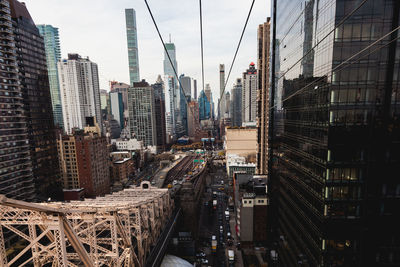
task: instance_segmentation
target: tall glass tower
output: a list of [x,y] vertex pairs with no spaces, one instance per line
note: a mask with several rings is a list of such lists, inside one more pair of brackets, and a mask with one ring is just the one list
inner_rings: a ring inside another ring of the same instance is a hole
[[280,266],[400,266],[400,208],[400,152],[400,86],[399,71],[400,59],[399,24],[400,2],[391,0],[349,1],[345,0],[309,1],[273,0],[271,32],[272,57],[271,62],[271,100],[272,112],[269,119],[273,119],[272,154],[269,190],[273,208],[269,213]]
[[[169,112],[171,113],[172,123],[172,129],[174,134],[176,130],[176,124],[177,124],[180,111],[179,106],[180,108],[180,93],[178,83],[178,77],[175,75],[174,68],[177,74],[178,72],[178,67],[176,59],[176,49],[174,43],[169,42],[165,44],[168,54],[164,52],[164,74],[168,92],[167,96],[169,101]],[[171,64],[167,55],[171,58],[172,64]]]
[[43,25],[37,25],[40,35],[43,36],[44,40],[46,56],[47,68],[49,80],[51,97],[55,125],[63,127],[63,118],[61,100],[58,75],[57,63],[61,58],[61,54],[58,28],[54,27],[51,25]]
[[126,24],[127,38],[128,54],[129,72],[130,80],[130,84],[133,85],[133,82],[140,82],[139,67],[138,48],[137,37],[136,18],[136,14],[134,9],[125,9]]

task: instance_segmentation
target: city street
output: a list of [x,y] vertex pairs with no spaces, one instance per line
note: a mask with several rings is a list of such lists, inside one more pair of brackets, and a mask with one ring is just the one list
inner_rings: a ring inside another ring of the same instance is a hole
[[[203,266],[219,266],[223,267],[230,266],[242,266],[241,261],[235,264],[229,263],[228,256],[228,248],[234,250],[236,255],[236,235],[234,235],[234,221],[233,213],[230,213],[228,221],[225,213],[228,207],[227,182],[227,177],[224,168],[219,168],[216,173],[211,173],[210,176],[209,186],[206,188],[202,202],[200,214],[199,241],[198,247],[200,248],[200,251],[205,253],[209,264],[203,264]],[[215,236],[217,241],[217,247],[216,252],[213,252],[211,248],[211,242],[212,236]]]

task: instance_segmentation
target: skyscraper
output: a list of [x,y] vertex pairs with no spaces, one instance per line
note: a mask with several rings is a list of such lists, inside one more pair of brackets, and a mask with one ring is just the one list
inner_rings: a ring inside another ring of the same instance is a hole
[[196,101],[197,99],[197,81],[195,78],[193,81],[193,97]]
[[72,133],[72,129],[75,128],[83,129],[85,127],[86,117],[95,117],[98,125],[102,128],[101,108],[99,82],[98,75],[98,68],[96,63],[90,61],[89,58],[83,58],[77,54],[68,54],[68,58],[58,62],[58,67],[61,95],[64,124],[64,129],[67,134]]
[[140,141],[143,141],[144,146],[155,146],[157,141],[156,130],[155,105],[154,89],[145,81],[143,79],[142,82],[133,83],[133,87],[130,87],[128,91],[129,125],[131,134]]
[[46,64],[46,55],[44,42],[25,5],[15,0],[11,0],[10,5],[16,47],[17,51],[16,57],[18,65],[20,87],[24,104],[23,107],[27,121],[27,127],[32,165],[33,175],[36,192],[36,197],[40,199],[48,199],[48,196],[62,198],[60,178],[58,167],[58,163],[56,141],[48,76],[48,72]]
[[268,18],[266,22],[258,26],[258,64],[257,62],[258,70],[258,80],[257,109],[257,131],[258,129],[257,138],[258,142],[257,153],[257,168],[256,170],[258,174],[268,174],[268,164],[269,154],[268,150],[269,108],[269,79],[270,71],[269,66],[270,56],[270,19]]
[[154,91],[155,111],[156,137],[156,144],[159,150],[164,151],[166,147],[167,134],[166,131],[166,123],[165,104],[164,83],[160,75],[159,75],[155,84],[151,85]]
[[121,129],[125,128],[124,127],[124,109],[122,93],[118,92],[111,92],[109,93],[110,97],[111,109],[111,113],[113,116],[115,120],[117,120],[119,124]]
[[232,126],[235,126],[240,127],[242,124],[242,79],[238,78],[231,91],[232,95],[230,96],[232,97],[231,104],[231,110]]
[[180,91],[181,96],[180,99],[180,114],[183,128],[184,128],[186,136],[188,133],[188,129],[187,118],[188,120],[187,114],[188,108],[188,104],[191,100],[191,78],[183,74],[179,76],[180,80],[180,85],[182,85],[182,87]]
[[257,71],[253,62],[251,63],[248,70],[243,73],[243,78],[242,101],[242,122],[256,122],[256,114],[257,106],[256,102],[257,94],[258,83],[257,78]]
[[[172,122],[171,126],[172,131],[171,135],[175,135],[178,121],[179,117],[180,109],[179,110],[180,102],[180,95],[178,83],[178,78],[175,74],[174,69],[176,70],[176,73],[178,73],[178,68],[176,58],[176,52],[174,43],[165,43],[165,45],[167,52],[164,51],[164,63],[163,61],[164,69],[164,81],[166,81],[166,89],[168,98],[169,106],[167,107],[167,111],[170,112]],[[171,59],[172,63],[168,60]]]
[[61,54],[58,28],[54,27],[51,25],[40,24],[42,25],[36,25],[39,30],[40,34],[44,39],[48,76],[50,86],[51,100],[55,125],[63,127],[63,118],[60,91],[58,74],[57,63],[61,58]]
[[201,120],[205,120],[210,119],[211,115],[211,105],[209,100],[207,96],[204,91],[203,89],[200,93],[199,99],[198,104],[199,102],[199,119]]
[[220,97],[220,102],[218,108],[218,115],[219,119],[223,119],[224,118],[225,110],[225,105],[226,107],[225,100],[224,88],[225,84],[225,68],[224,64],[220,64],[219,67],[220,88],[220,91],[218,97],[219,99]]
[[224,117],[230,118],[230,113],[231,97],[230,92],[227,92],[223,95],[225,95],[225,103],[224,108],[225,114],[224,112]]
[[[280,136],[272,136],[272,157],[271,164],[272,176],[268,187],[271,194],[271,204],[278,204],[269,214],[272,226],[271,236],[276,245],[281,266],[393,266],[399,266],[400,233],[399,229],[400,195],[399,175],[400,169],[400,93],[398,74],[400,45],[398,41],[400,2],[388,0],[352,1],[340,0],[323,2],[317,1],[296,2],[289,0],[273,1],[273,19],[271,25],[272,40],[271,79],[271,100],[273,125],[279,125],[278,119],[283,120]],[[274,102],[282,104],[283,113],[279,112]],[[276,101],[275,96],[281,96],[280,101]],[[273,115],[283,114],[281,118]]]
[[180,77],[180,82],[183,88],[184,95],[185,95],[188,100],[189,101],[190,101],[191,95],[191,78],[189,76],[185,76],[183,73]]
[[2,125],[0,129],[0,144],[1,148],[0,163],[0,193],[12,198],[26,200],[32,200],[35,195],[32,170],[32,164],[30,158],[30,150],[27,126],[27,120],[24,114],[24,105],[21,88],[19,81],[17,58],[13,28],[9,1],[0,1],[0,11],[2,14],[0,17],[0,24],[3,30],[0,39],[1,44],[0,51],[6,57],[0,59],[0,72],[3,77],[0,86],[0,101]]
[[125,9],[126,27],[127,37],[128,57],[129,71],[130,83],[132,86],[134,82],[140,82],[139,66],[138,45],[137,38],[136,15],[135,9]]

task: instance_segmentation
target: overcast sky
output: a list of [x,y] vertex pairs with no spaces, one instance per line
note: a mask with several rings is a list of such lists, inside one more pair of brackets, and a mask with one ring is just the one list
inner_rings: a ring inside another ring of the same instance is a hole
[[[98,64],[99,70],[100,88],[108,90],[108,81],[113,80],[129,83],[125,21],[124,8],[134,8],[136,12],[140,69],[140,77],[151,83],[155,82],[158,74],[163,74],[163,48],[150,17],[143,0],[24,0],[31,15],[36,24],[49,24],[59,28],[62,57],[66,57],[68,53],[78,53],[82,56],[88,56],[94,62]],[[203,23],[205,83],[210,83],[216,101],[219,90],[219,64],[224,62],[227,75],[247,14],[251,4],[251,0],[203,0]],[[198,92],[201,88],[201,73],[199,19],[199,5],[198,0],[147,0],[165,41],[169,39],[170,33],[177,49],[178,73],[198,79]],[[270,14],[270,0],[256,0],[242,44],[227,87],[230,90],[236,78],[241,77],[242,73],[253,60],[256,64],[257,48],[257,28],[259,24],[263,23]]]

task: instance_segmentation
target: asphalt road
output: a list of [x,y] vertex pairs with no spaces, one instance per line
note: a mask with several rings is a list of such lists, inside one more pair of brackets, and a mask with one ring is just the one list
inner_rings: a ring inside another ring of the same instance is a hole
[[[212,178],[211,186],[207,187],[202,202],[202,206],[200,216],[199,243],[200,250],[206,253],[207,255],[208,264],[203,264],[203,266],[209,266],[224,267],[228,266],[228,259],[226,254],[227,237],[227,233],[232,231],[229,222],[225,218],[225,211],[228,206],[228,197],[225,192],[227,188],[226,183],[226,175],[225,170],[221,167],[215,174],[210,174]],[[211,248],[211,240],[212,234],[216,236],[218,242],[217,251],[216,253],[212,253]],[[214,208],[212,204],[213,200],[217,200],[217,206]],[[221,181],[225,181],[222,185]],[[216,191],[216,195],[212,194]]]

